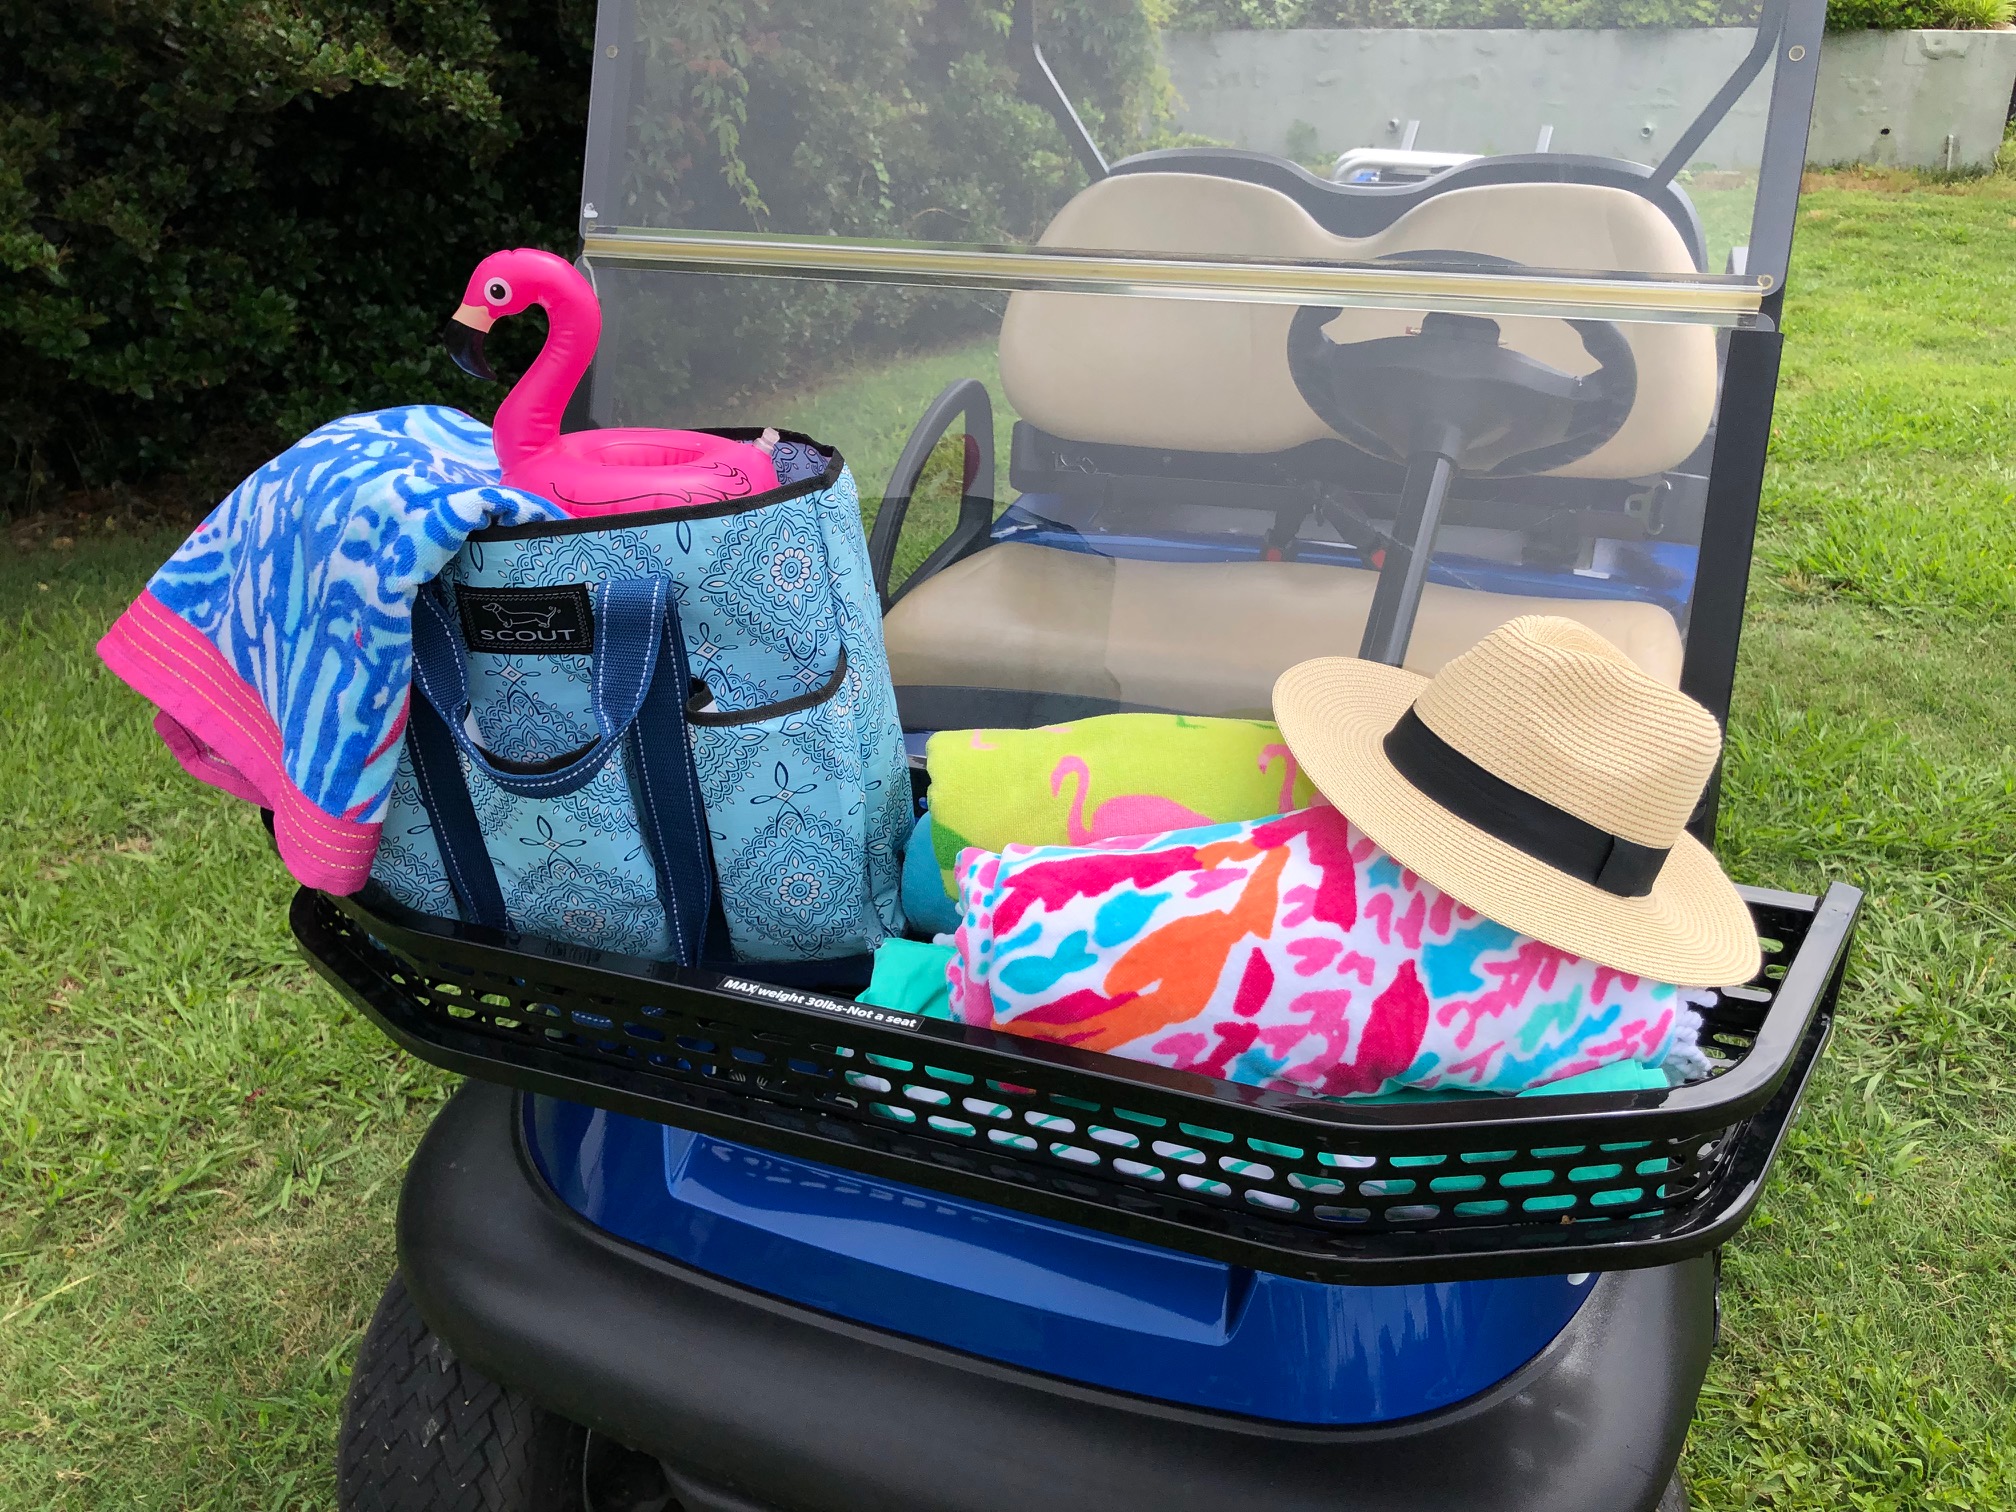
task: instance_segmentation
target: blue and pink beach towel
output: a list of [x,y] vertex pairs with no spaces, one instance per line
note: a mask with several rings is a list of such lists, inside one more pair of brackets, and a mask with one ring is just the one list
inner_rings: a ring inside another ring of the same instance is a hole
[[273,812],[279,853],[298,881],[336,893],[355,893],[369,877],[404,733],[412,671],[411,612],[418,587],[435,577],[477,529],[564,518],[559,505],[502,485],[488,427],[452,409],[422,405],[351,416],[324,425],[243,480],[166,563],[100,642],[99,653],[111,670],[160,709],[154,726],[184,767],[198,779]]

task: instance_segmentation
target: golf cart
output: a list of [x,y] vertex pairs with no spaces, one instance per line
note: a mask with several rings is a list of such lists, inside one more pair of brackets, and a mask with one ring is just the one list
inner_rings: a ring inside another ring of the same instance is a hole
[[[1220,1512],[1654,1512],[1685,1507],[1676,1469],[1717,1330],[1718,1251],[1749,1215],[1830,1032],[1860,894],[1839,884],[1820,898],[1747,888],[1766,965],[1704,1012],[1713,1076],[1666,1092],[1364,1104],[1264,1090],[864,1005],[840,968],[686,970],[406,913],[377,896],[297,895],[292,925],[317,968],[406,1050],[468,1077],[411,1163],[399,1208],[399,1266],[360,1351],[339,1456],[345,1512],[448,1508],[614,1512]],[[1422,175],[1335,181],[1277,154],[1238,146],[1165,146],[1111,161],[1057,80],[1036,6],[1017,5],[1009,51],[1063,185],[1025,243],[923,240],[900,211],[871,230],[753,218],[748,199],[691,191],[660,106],[706,70],[680,0],[602,0],[583,200],[581,262],[601,294],[608,334],[573,424],[667,423],[680,332],[734,330],[733,362],[780,378],[761,395],[724,383],[712,421],[793,426],[873,465],[891,392],[918,413],[868,534],[905,733],[1036,724],[1127,710],[1264,717],[1276,674],[1309,656],[1354,654],[1429,673],[1508,619],[1538,611],[1579,620],[1726,720],[1776,380],[1781,303],[1823,19],[1822,0],[1768,0],[1718,76],[1659,81],[1693,113],[1650,165],[1527,82],[1503,78],[1505,130],[1541,152],[1431,141],[1460,160]],[[749,164],[788,164],[796,148],[752,93],[742,131]],[[852,344],[806,359],[781,309],[849,322]],[[934,118],[931,105],[887,126],[957,138],[992,122]],[[1380,114],[1433,118],[1388,74]],[[852,0],[828,0],[819,25],[847,28]],[[1713,838],[1712,787],[1692,827]]]

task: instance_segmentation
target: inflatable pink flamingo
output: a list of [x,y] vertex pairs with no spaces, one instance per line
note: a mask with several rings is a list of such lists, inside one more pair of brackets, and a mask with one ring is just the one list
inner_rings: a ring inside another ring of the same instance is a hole
[[483,355],[484,337],[496,321],[539,304],[549,313],[549,333],[540,353],[498,409],[492,435],[506,485],[550,498],[576,517],[724,502],[765,492],[779,485],[766,447],[698,432],[630,428],[560,433],[561,415],[596,352],[601,329],[600,305],[587,279],[564,259],[541,250],[522,248],[494,253],[479,263],[447,331],[447,346],[457,365],[478,378],[496,380]]
[[1119,795],[1102,802],[1093,814],[1089,828],[1084,821],[1084,809],[1090,787],[1090,769],[1082,758],[1074,755],[1059,760],[1051,775],[1052,796],[1059,796],[1065,779],[1075,777],[1078,783],[1066,824],[1071,844],[1080,845],[1102,840],[1151,834],[1214,823],[1212,818],[1159,795],[1141,794]]

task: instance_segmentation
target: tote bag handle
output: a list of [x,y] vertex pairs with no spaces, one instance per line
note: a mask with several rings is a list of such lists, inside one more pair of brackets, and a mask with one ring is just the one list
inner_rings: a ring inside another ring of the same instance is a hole
[[587,785],[614,754],[637,717],[656,673],[669,603],[667,580],[657,578],[598,583],[590,589],[596,632],[591,659],[591,709],[598,731],[597,738],[557,764],[506,762],[481,747],[469,729],[470,698],[467,659],[438,579],[417,595],[413,624],[414,685],[440,716],[456,746],[484,777],[509,793],[526,798],[566,797]]
[[535,799],[564,797],[584,787],[619,750],[627,748],[638,789],[638,829],[651,860],[678,965],[697,965],[714,911],[714,880],[702,802],[684,708],[690,672],[668,581],[661,577],[596,583],[590,591],[596,631],[591,661],[591,703],[597,738],[555,765],[508,762],[482,748],[470,731],[468,660],[439,580],[417,595],[413,620],[414,690],[409,717],[409,749],[423,805],[432,823],[452,890],[465,919],[499,929],[512,928],[461,763],[512,795]]

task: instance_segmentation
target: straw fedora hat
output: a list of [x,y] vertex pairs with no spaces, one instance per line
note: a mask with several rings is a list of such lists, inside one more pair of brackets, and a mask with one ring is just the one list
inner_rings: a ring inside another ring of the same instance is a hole
[[1574,621],[1530,615],[1509,622],[1429,677],[1354,658],[1322,658],[1291,667],[1274,685],[1273,708],[1285,741],[1318,790],[1394,858],[1467,907],[1518,932],[1614,969],[1677,986],[1717,987],[1748,982],[1762,963],[1750,910],[1708,850],[1683,829],[1713,770],[1722,744],[1718,724],[1704,707],[1646,674],[1609,642]]

